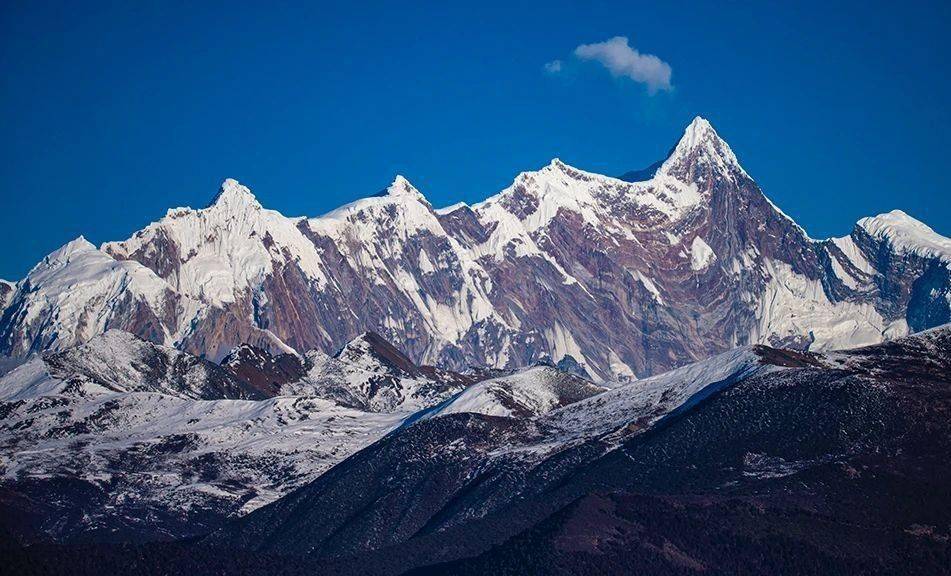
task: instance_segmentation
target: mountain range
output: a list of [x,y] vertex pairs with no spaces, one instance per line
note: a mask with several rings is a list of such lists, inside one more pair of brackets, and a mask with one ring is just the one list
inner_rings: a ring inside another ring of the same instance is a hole
[[217,362],[244,343],[274,354],[320,351],[332,354],[362,332],[378,333],[418,363],[459,371],[475,366],[514,370],[541,362],[568,363],[596,382],[619,382],[653,375],[742,345],[760,343],[813,351],[875,343],[948,322],[951,317],[951,242],[899,210],[860,220],[848,236],[816,241],[768,200],[710,124],[698,116],[664,161],[619,179],[582,171],[555,159],[541,170],[519,174],[508,188],[478,204],[436,209],[401,175],[380,194],[348,204],[318,218],[290,218],[262,207],[247,188],[229,178],[206,209],[176,208],[126,240],[95,246],[80,237],[44,258],[20,282],[1,284],[0,349],[7,367],[34,354],[63,351],[114,328]]
[[261,206],[245,186],[228,179],[207,208],[176,208],[128,239],[96,247],[81,237],[52,252],[17,283],[0,282],[0,574],[380,574],[755,574],[770,573],[951,574],[951,241],[899,210],[860,220],[847,237],[814,240],[765,196],[709,122],[697,117],[665,160],[615,178],[578,170],[556,159],[479,204],[435,208],[402,176],[382,192],[315,218],[289,218]]

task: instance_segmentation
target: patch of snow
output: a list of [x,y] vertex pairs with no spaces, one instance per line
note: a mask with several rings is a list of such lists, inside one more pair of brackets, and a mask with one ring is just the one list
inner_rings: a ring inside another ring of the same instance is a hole
[[910,330],[905,318],[900,318],[888,324],[883,331],[883,337],[888,340],[904,337],[910,334]]
[[547,366],[536,366],[513,374],[476,383],[424,416],[428,418],[457,413],[475,413],[504,417],[537,416],[545,414],[558,407],[584,397],[589,397],[604,391],[605,389]]
[[64,383],[50,376],[45,363],[41,358],[36,356],[15,368],[0,378],[0,401],[7,402],[14,402],[20,400],[59,393],[64,387]]
[[588,366],[589,364],[571,332],[563,327],[559,322],[555,322],[552,326],[544,331],[544,336],[547,343],[550,356],[558,361],[569,355],[573,357],[581,366]]
[[663,305],[665,304],[664,300],[659,291],[650,278],[644,275],[639,271],[635,271],[636,277],[641,283],[650,293],[658,304]]
[[418,261],[418,266],[420,270],[423,274],[428,274],[433,273],[435,270],[425,250],[421,250],[419,254]]
[[830,239],[842,252],[857,269],[868,274],[874,274],[875,270],[867,260],[860,249],[849,235],[844,237]]
[[696,236],[692,241],[690,254],[691,256],[691,269],[696,271],[705,270],[716,257],[715,253],[712,249],[700,236]]
[[614,350],[609,350],[609,367],[614,377],[614,381],[624,383],[637,380],[636,376],[630,366],[621,360]]
[[812,280],[793,271],[789,265],[781,261],[765,260],[764,264],[769,280],[758,306],[756,317],[760,322],[751,337],[751,341],[768,343],[772,337],[783,338],[812,336],[814,340],[810,350],[838,349],[881,342],[886,323],[872,304],[847,302],[832,303],[828,298],[819,279]]
[[842,281],[844,285],[853,290],[859,289],[859,281],[845,270],[834,255],[830,255],[830,261],[835,275]]

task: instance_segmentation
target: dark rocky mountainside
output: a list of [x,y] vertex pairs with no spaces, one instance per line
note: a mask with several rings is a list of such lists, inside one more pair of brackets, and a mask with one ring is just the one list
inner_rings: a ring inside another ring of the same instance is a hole
[[271,397],[279,394],[282,386],[299,380],[306,374],[309,367],[306,359],[291,353],[286,353],[273,356],[268,351],[244,343],[230,352],[221,362],[221,366],[236,378],[245,383],[263,397]]
[[[837,354],[819,355],[755,348],[756,366],[733,361],[727,378],[713,381],[672,410],[627,413],[628,423],[607,433],[551,448],[564,434],[558,410],[532,420],[467,413],[442,416],[414,424],[364,450],[302,489],[237,521],[208,538],[202,544],[308,558],[332,573],[395,573],[435,563],[420,573],[627,573],[640,562],[654,573],[677,574],[700,570],[718,573],[947,573],[951,551],[948,534],[951,500],[945,486],[951,475],[951,329],[947,328],[880,345]],[[596,397],[567,406],[594,416],[600,408]]]

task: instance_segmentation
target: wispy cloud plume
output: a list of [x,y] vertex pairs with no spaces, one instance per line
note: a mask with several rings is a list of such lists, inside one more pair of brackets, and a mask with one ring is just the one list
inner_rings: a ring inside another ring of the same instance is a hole
[[[581,60],[599,62],[616,77],[622,76],[646,85],[648,92],[653,95],[660,90],[668,91],[672,89],[671,79],[672,71],[671,66],[653,54],[643,54],[631,46],[627,37],[617,36],[603,42],[579,45],[574,51],[574,56]],[[554,73],[561,70],[561,60],[556,60],[545,65],[546,71]]]
[[560,72],[562,69],[562,61],[557,59],[550,62],[544,63],[544,70],[547,72],[552,74]]

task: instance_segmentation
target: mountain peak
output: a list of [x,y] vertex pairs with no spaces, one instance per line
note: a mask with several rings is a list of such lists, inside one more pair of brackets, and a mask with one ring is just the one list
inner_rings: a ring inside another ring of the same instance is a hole
[[896,249],[903,252],[909,252],[928,257],[937,257],[951,261],[951,239],[944,237],[922,222],[900,210],[894,210],[876,216],[863,218],[858,221],[857,226],[873,237],[886,240]]
[[411,197],[419,199],[425,199],[416,187],[411,184],[407,178],[400,174],[397,174],[392,182],[385,190],[383,195],[396,198],[401,197]]
[[686,127],[681,138],[675,147],[672,156],[680,154],[688,153],[702,146],[723,144],[728,151],[729,148],[716,131],[710,122],[701,116],[696,116]]
[[708,120],[700,116],[696,116],[685,129],[681,142],[685,141],[689,147],[693,147],[706,138],[720,138]]
[[558,157],[556,157],[551,160],[549,164],[542,169],[542,171],[556,171],[571,176],[575,175],[583,171],[573,166],[568,164]]
[[223,181],[217,194],[208,207],[219,207],[242,208],[260,209],[261,205],[247,186],[241,185],[236,179],[228,178]]
[[903,224],[917,225],[926,226],[921,222],[900,209],[895,209],[888,212],[882,213],[875,216],[862,218],[858,222],[859,225],[870,225],[873,223],[886,223],[894,225]]
[[419,369],[409,358],[380,335],[372,331],[366,331],[349,341],[334,357],[348,363],[361,363],[370,357],[374,358],[406,374],[414,375],[418,373]]
[[730,168],[736,169],[745,174],[735,155],[729,146],[718,134],[709,121],[697,115],[685,129],[683,135],[668,158],[657,172],[680,176],[685,176],[684,168],[704,164],[723,170]]
[[87,240],[84,236],[81,235],[70,241],[51,253],[43,260],[48,263],[57,262],[65,260],[76,254],[97,250],[96,246]]
[[63,246],[62,249],[67,249],[70,251],[76,251],[95,250],[96,246],[86,239],[84,235],[81,235]]

